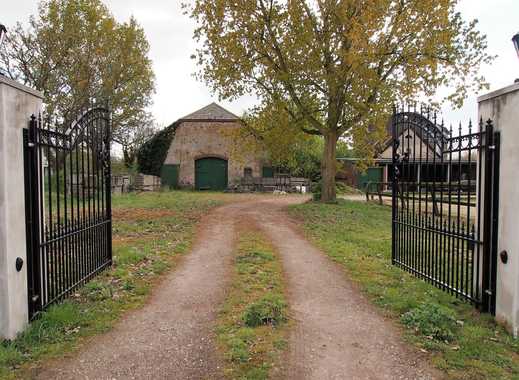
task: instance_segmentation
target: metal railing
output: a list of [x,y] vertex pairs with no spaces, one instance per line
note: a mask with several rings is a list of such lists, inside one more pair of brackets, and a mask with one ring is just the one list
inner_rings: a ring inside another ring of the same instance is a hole
[[[395,112],[392,120],[393,154],[391,191],[392,212],[392,263],[444,290],[479,306],[483,311],[495,311],[496,246],[495,242],[497,213],[498,159],[499,135],[495,133],[491,122],[480,123],[478,131],[474,131],[469,122],[467,134],[459,127],[454,135],[452,128],[448,129],[437,123],[435,114],[427,109],[408,109]],[[375,192],[381,200],[384,195],[380,185],[369,185],[375,190],[367,189],[367,197]]]
[[387,198],[391,201],[392,195],[390,189],[392,184],[388,182],[367,182],[365,188],[366,201],[374,201],[376,196],[380,205],[384,205],[383,198]]
[[106,109],[94,108],[83,114],[67,133],[57,132],[39,118],[32,117],[29,130],[25,132],[25,168],[27,239],[29,310],[31,317],[55,302],[65,297],[112,263],[111,191],[110,148],[110,114]]

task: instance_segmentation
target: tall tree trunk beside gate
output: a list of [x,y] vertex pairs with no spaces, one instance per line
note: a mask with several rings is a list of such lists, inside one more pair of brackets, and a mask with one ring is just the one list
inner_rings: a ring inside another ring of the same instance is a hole
[[336,171],[336,149],[338,138],[337,131],[330,131],[324,135],[325,144],[324,145],[323,156],[321,164],[322,179],[321,194],[321,201],[326,202],[334,202],[336,199],[336,185],[335,181]]

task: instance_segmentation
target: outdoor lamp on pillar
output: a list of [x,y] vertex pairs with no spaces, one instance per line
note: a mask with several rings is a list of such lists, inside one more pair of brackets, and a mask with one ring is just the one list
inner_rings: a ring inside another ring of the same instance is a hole
[[[513,36],[512,40],[514,44],[515,49],[519,59],[519,33],[518,33]],[[519,79],[516,79],[515,82],[518,83],[519,81]]]

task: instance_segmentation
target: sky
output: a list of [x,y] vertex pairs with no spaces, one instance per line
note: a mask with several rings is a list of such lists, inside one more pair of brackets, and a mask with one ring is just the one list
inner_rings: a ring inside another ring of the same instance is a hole
[[[195,51],[196,45],[192,38],[193,32],[195,26],[191,19],[183,14],[180,0],[103,0],[118,21],[127,21],[132,14],[144,29],[151,46],[150,55],[156,77],[156,93],[153,100],[154,104],[151,110],[159,125],[165,126],[190,113],[214,101],[219,103],[236,114],[240,115],[255,103],[255,99],[250,97],[240,99],[231,103],[219,100],[203,83],[199,82],[193,77],[196,67],[190,57]],[[479,20],[479,30],[487,35],[490,54],[499,56],[490,66],[483,67],[482,71],[490,85],[490,91],[512,84],[515,78],[519,78],[519,61],[511,41],[512,36],[519,31],[519,0],[460,0],[459,9],[465,19],[470,20],[475,18]],[[8,27],[18,22],[26,22],[31,14],[36,14],[38,0],[24,0],[10,1],[4,0],[0,17],[0,21]],[[447,105],[443,110],[443,117],[447,123],[456,124],[460,122],[465,124],[477,118],[477,94],[470,94],[461,110],[454,110]]]

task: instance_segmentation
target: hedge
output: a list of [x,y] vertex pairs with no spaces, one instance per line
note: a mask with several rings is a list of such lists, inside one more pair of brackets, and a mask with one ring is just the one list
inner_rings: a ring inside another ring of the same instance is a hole
[[168,151],[175,134],[177,123],[175,123],[158,132],[151,138],[147,142],[142,145],[137,154],[137,162],[140,173],[157,176],[161,176],[161,168],[165,160]]

